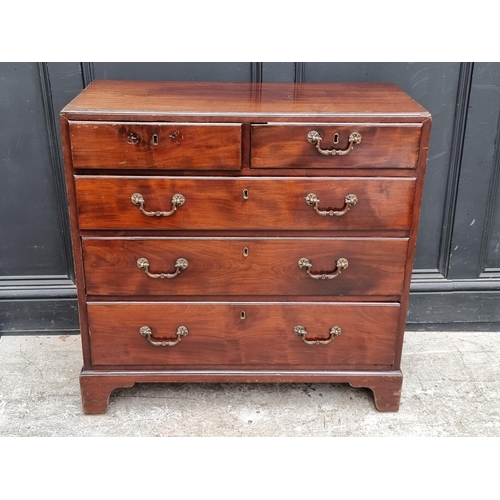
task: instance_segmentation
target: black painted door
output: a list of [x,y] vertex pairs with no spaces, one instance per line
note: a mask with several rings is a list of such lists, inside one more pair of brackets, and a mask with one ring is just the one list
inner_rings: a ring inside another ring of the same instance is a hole
[[409,329],[498,329],[500,325],[500,155],[499,151],[500,81],[500,63],[246,63],[0,63],[0,274],[0,334],[57,333],[78,332],[75,291],[71,257],[58,124],[58,112],[94,78],[105,79],[240,81],[266,82],[275,81],[315,82],[347,81],[390,81],[397,84],[433,114],[433,123],[408,321]]

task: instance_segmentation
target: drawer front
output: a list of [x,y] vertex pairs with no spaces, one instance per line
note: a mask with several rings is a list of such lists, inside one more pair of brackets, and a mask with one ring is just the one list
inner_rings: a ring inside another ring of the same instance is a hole
[[[186,296],[265,295],[269,296],[340,295],[400,295],[402,291],[408,240],[375,238],[296,238],[219,238],[157,238],[153,239],[83,238],[83,247],[86,288],[88,295]],[[150,277],[147,273],[157,276],[163,274],[176,275],[172,278]],[[187,267],[183,266],[177,259],[186,259]]]
[[316,124],[303,125],[295,124],[252,125],[252,134],[251,167],[256,168],[307,167],[322,168],[379,168],[412,169],[416,167],[421,133],[421,125],[351,124]]
[[147,169],[195,169],[235,170],[241,168],[241,124],[223,124],[150,123],[118,122],[70,122],[71,145],[74,168],[101,168],[124,169],[142,168]]
[[[172,366],[198,369],[220,367],[286,368],[297,369],[311,367],[329,369],[336,365],[392,365],[394,358],[400,304],[277,304],[261,303],[257,304],[177,303],[89,303],[88,308],[93,366]],[[332,341],[327,344],[306,344],[302,339]],[[175,346],[156,346],[151,343],[165,341],[174,343],[181,339]],[[304,327],[306,333],[301,329],[294,333],[295,327]]]
[[[407,230],[410,226],[415,185],[415,178],[300,178],[296,179],[276,178],[259,179],[251,178],[232,179],[222,178],[190,178],[90,176],[76,176],[76,185],[79,221],[81,229],[236,230]],[[175,194],[182,195],[183,203],[178,207],[174,201]],[[349,205],[347,195],[355,195],[357,201],[355,205]],[[319,203],[305,202],[308,194],[314,195]],[[337,215],[319,215],[330,210],[336,210]],[[131,197],[135,194],[140,195],[141,203],[136,199],[134,204]],[[154,215],[158,211],[166,214],[159,216]]]

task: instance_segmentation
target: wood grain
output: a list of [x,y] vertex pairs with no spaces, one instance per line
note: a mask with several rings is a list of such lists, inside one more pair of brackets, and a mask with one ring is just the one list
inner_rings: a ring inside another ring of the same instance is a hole
[[[216,169],[223,170],[233,170],[241,168],[241,124],[216,124],[152,123],[144,124],[132,122],[106,123],[94,121],[88,122],[70,122],[70,130],[73,164],[74,168],[108,168],[125,169],[144,168],[181,169],[188,168],[198,170]],[[131,134],[137,143],[131,143]],[[154,134],[157,138],[157,145],[154,144]]]
[[394,84],[386,83],[306,83],[298,85],[291,83],[266,83],[260,84],[209,82],[152,82],[95,80],[85,90],[63,109],[62,113],[69,117],[98,117],[126,116],[128,120],[138,119],[145,120],[170,117],[198,119],[202,116],[206,121],[223,119],[234,120],[234,116],[281,118],[301,116],[309,120],[340,115],[347,117],[357,115],[364,118],[385,116],[396,122],[404,117],[417,121],[429,117],[429,113]]
[[[87,295],[199,295],[201,289],[206,296],[231,295],[279,296],[285,295],[400,295],[402,288],[408,240],[369,238],[352,239],[318,238],[238,238],[204,239],[200,238],[110,239],[83,238],[83,248]],[[334,279],[313,279],[298,267],[298,260],[304,257],[309,259],[313,265],[311,273],[332,273],[336,268],[336,261],[342,257],[348,259],[350,266]],[[188,261],[189,267],[173,279],[154,279],[147,276],[136,264],[139,258],[149,259],[151,273],[174,273],[176,259],[183,258]],[[245,246],[249,252],[248,258],[243,255]]]
[[[85,229],[127,229],[194,230],[210,229],[227,230],[363,230],[400,229],[407,230],[410,226],[415,178],[307,178],[291,179],[274,177],[262,179],[248,178],[232,179],[224,178],[132,177],[92,176],[76,176],[76,183],[80,228]],[[130,200],[133,193],[141,193],[146,201],[145,210],[154,211],[158,210],[167,211],[172,207],[172,196],[177,193],[183,194],[187,202],[170,217],[150,217],[143,214]],[[308,193],[315,193],[320,200],[319,209],[343,208],[345,196],[352,193],[357,195],[358,203],[342,216],[320,216],[304,201]],[[248,200],[243,199],[243,189],[248,189]]]
[[[295,368],[307,367],[330,369],[336,365],[389,365],[393,363],[399,304],[254,304],[187,303],[183,304],[141,303],[101,304],[91,303],[88,308],[92,345],[92,358],[94,366],[133,365],[151,365],[207,368],[220,365],[238,367],[242,369],[252,367]],[[183,324],[190,332],[174,347],[155,347],[139,334],[140,326],[148,326],[152,329],[154,338],[174,340],[176,329]],[[343,332],[328,345],[306,345],[293,331],[295,325],[303,325],[307,330],[309,339],[328,339],[331,326],[340,326]],[[245,319],[241,319],[241,311],[245,311]]]
[[[369,125],[354,123],[350,124],[282,124],[252,125],[252,135],[251,164],[253,168],[299,167],[334,168],[373,168],[412,169],[416,167],[421,131],[421,125],[391,125],[377,124]],[[306,139],[309,131],[316,131],[322,136],[321,150],[347,150],[349,134],[359,132],[362,138],[361,142],[345,155],[323,155]],[[333,139],[335,134],[339,134],[339,144],[333,145]]]
[[119,388],[131,388],[135,383],[131,377],[101,376],[87,375],[83,372],[80,376],[80,387],[81,391],[83,412],[86,414],[102,414],[106,412],[109,404],[109,399],[112,391]]

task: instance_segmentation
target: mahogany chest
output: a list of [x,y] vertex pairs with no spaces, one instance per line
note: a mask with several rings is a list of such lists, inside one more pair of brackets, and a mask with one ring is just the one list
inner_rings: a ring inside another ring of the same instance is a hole
[[379,411],[398,410],[402,383],[400,363],[431,121],[429,113],[393,84],[272,84],[94,81],[60,113],[84,360],[80,379],[84,413],[105,413],[112,390],[142,382],[293,382],[344,383],[372,389]]

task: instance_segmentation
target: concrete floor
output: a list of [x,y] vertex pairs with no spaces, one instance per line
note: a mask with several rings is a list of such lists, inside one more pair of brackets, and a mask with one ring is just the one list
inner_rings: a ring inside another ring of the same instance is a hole
[[92,416],[82,414],[78,378],[81,367],[80,337],[74,336],[46,337],[4,337],[0,339],[0,436],[500,436],[500,333],[468,332],[407,332],[403,358],[404,381],[401,407],[399,413],[380,413],[374,408],[371,390],[354,389],[347,385],[319,384],[267,384],[263,385],[227,384],[139,384],[130,389],[121,389],[112,393],[108,414]]

